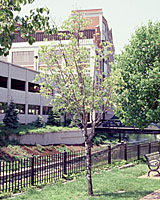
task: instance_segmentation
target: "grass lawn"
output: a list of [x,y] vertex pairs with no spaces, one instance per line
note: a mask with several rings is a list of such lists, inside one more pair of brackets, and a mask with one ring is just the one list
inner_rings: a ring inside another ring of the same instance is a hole
[[85,176],[82,176],[73,181],[65,183],[57,183],[54,185],[49,185],[44,187],[40,190],[33,188],[29,189],[25,194],[20,195],[13,198],[15,200],[36,200],[34,199],[41,200],[133,200],[137,200],[146,195],[154,191],[155,190],[160,188],[160,180],[151,179],[143,178],[137,178],[144,174],[148,171],[146,164],[140,164],[133,167],[122,169],[115,168],[110,171],[103,170],[95,171],[93,175],[93,179],[94,197],[88,197],[87,191],[87,180]]

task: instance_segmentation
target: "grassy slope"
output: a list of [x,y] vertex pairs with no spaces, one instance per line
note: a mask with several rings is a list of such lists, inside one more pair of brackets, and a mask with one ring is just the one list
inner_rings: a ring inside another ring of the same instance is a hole
[[68,131],[74,130],[78,130],[78,128],[60,127],[62,126],[59,127],[55,126],[47,126],[43,128],[38,128],[32,125],[18,125],[20,126],[16,129],[9,129],[4,126],[5,125],[0,124],[0,134],[9,134],[13,133],[14,134],[23,135],[27,133],[40,133],[53,132]]
[[[125,169],[114,169],[110,171],[103,171],[96,173],[95,172],[93,176],[93,180],[94,192],[95,196],[91,197],[88,197],[87,192],[87,179],[83,176],[72,182],[69,182],[65,184],[59,183],[54,185],[49,185],[45,187],[40,191],[36,189],[30,189],[26,194],[18,196],[13,199],[18,200],[36,200],[34,199],[43,200],[53,200],[51,199],[60,200],[99,200],[137,200],[146,195],[154,191],[155,190],[160,188],[160,180],[147,179],[137,178],[144,174],[148,171],[147,166],[143,164],[136,165],[138,166]],[[126,191],[123,193],[117,192],[119,191]]]

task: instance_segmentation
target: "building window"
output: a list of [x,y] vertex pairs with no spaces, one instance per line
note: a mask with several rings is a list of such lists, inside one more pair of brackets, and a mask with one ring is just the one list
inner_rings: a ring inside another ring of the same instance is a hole
[[21,114],[25,114],[25,104],[16,104],[16,108],[18,109],[18,113]]
[[29,81],[28,86],[28,90],[29,92],[38,93],[40,92],[40,88],[39,84],[30,83]]
[[8,78],[6,77],[4,77],[0,76],[0,87],[7,88],[7,82]]
[[25,91],[25,81],[15,80],[17,79],[11,79],[11,89],[19,90],[24,91]]
[[40,115],[40,106],[36,105],[28,105],[28,114],[33,115]]
[[34,51],[18,51],[16,52],[12,52],[12,62],[13,64],[22,65],[34,65]]
[[43,115],[48,115],[50,110],[52,109],[52,107],[44,106],[43,107]]
[[3,102],[0,102],[0,114],[4,114],[7,108],[7,103]]
[[105,33],[106,31],[106,25],[103,21],[102,29]]

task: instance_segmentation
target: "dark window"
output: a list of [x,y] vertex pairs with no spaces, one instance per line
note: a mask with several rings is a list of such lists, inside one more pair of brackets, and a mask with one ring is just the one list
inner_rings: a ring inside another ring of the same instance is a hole
[[88,113],[88,118],[87,122],[90,122],[90,113]]
[[36,105],[28,105],[28,114],[35,115],[40,115],[40,106]]
[[30,83],[29,81],[28,86],[28,90],[29,92],[38,93],[40,92],[40,88],[39,84]]
[[16,104],[16,108],[18,109],[20,115],[21,114],[25,114],[25,104]]
[[52,107],[44,106],[43,107],[43,115],[48,115],[50,110],[52,109]]
[[0,103],[0,114],[2,114],[6,111],[7,105],[7,103],[1,102]]
[[6,77],[4,77],[0,76],[0,87],[7,88],[7,82],[8,78]]
[[19,90],[24,91],[25,91],[25,81],[15,80],[17,79],[11,79],[11,89]]

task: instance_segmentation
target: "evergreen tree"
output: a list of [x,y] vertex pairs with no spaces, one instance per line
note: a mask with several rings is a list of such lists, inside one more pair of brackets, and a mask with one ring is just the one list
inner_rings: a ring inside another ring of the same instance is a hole
[[60,113],[56,111],[53,112],[52,108],[49,112],[48,118],[47,121],[47,125],[58,126],[60,126],[61,122],[60,115]]
[[35,126],[39,128],[44,127],[44,124],[42,116],[41,117],[39,114],[37,119],[34,123]]
[[9,105],[8,104],[7,108],[5,112],[5,115],[3,121],[5,125],[6,126],[10,128],[17,128],[18,126],[19,119],[18,116],[18,109],[16,109],[16,105],[12,100]]

